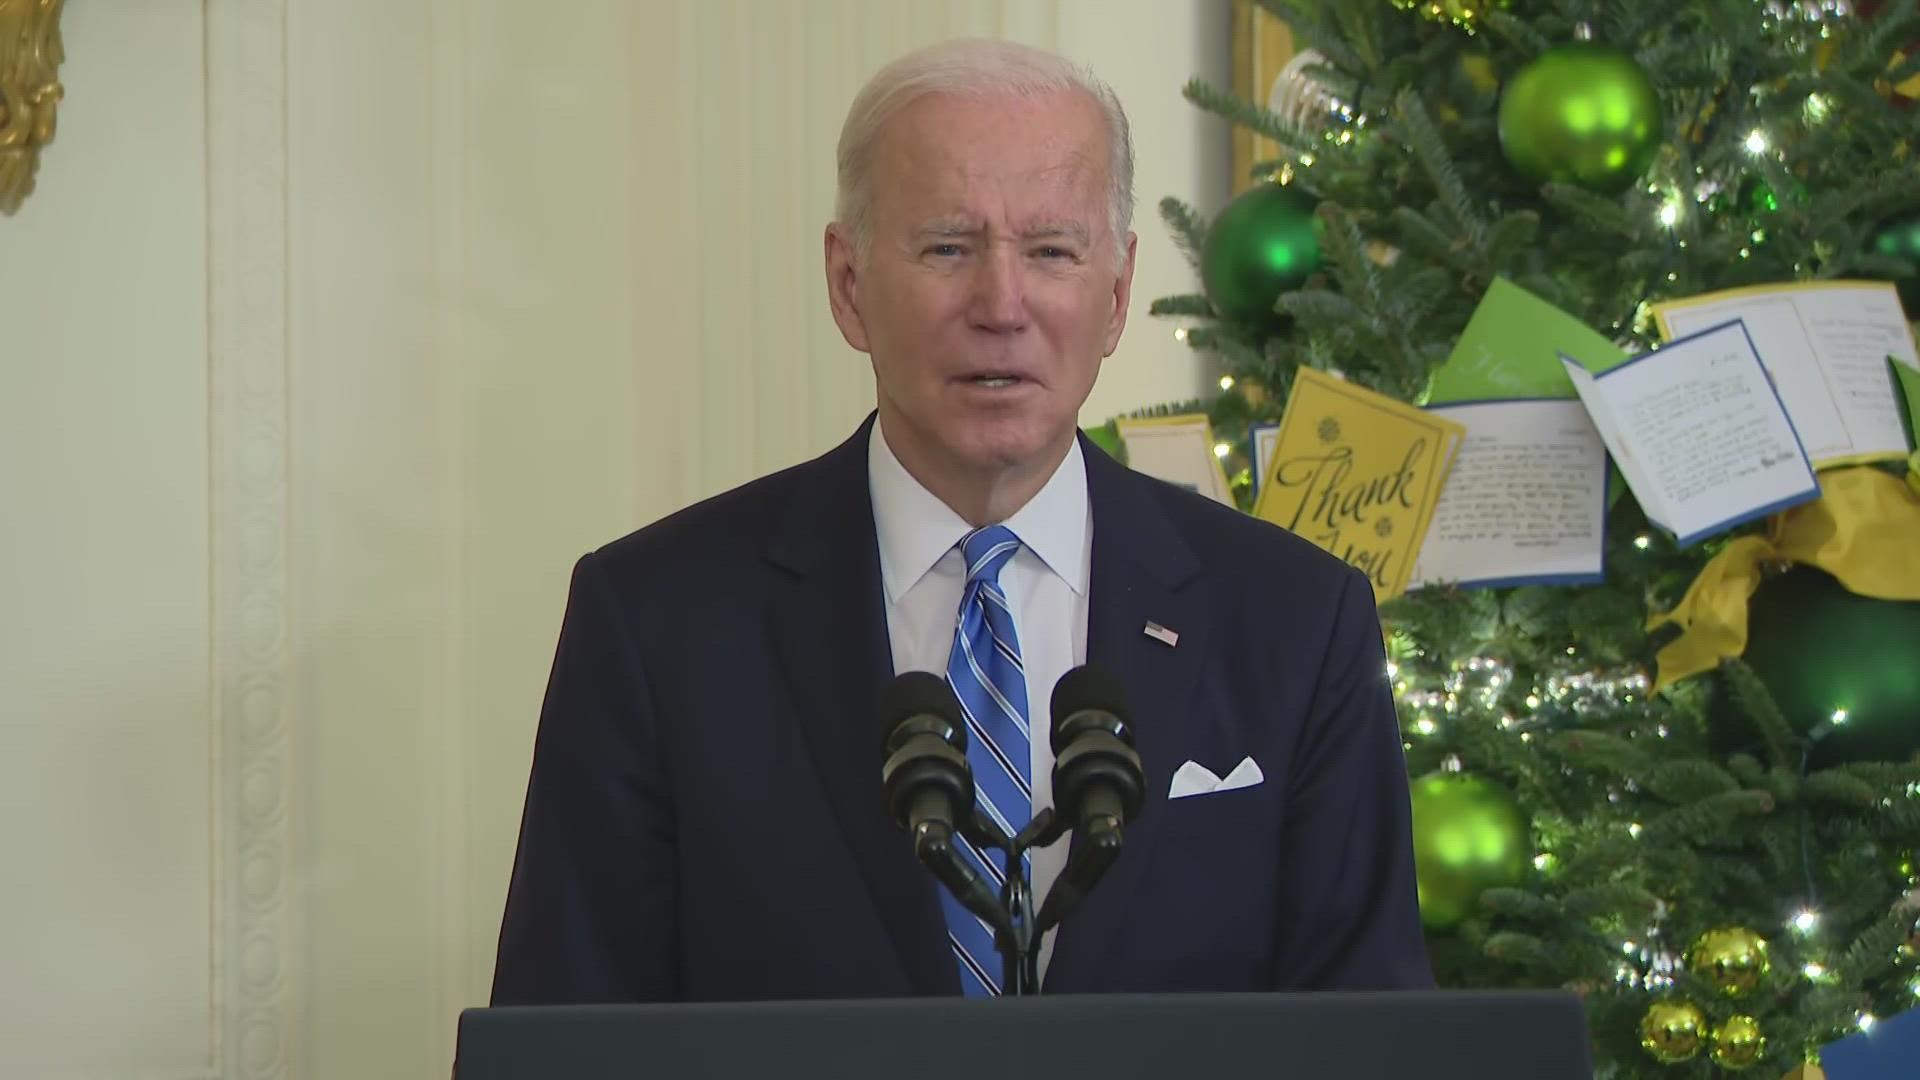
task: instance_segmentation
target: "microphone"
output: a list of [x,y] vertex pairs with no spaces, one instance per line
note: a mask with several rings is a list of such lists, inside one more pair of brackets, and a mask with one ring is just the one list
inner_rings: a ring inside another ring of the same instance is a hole
[[1056,812],[1076,834],[1067,865],[1050,891],[1036,920],[1036,935],[1053,926],[1076,908],[1119,854],[1124,825],[1140,816],[1144,803],[1144,778],[1140,758],[1135,750],[1125,689],[1115,677],[1096,667],[1085,665],[1069,670],[1056,685],[1051,700],[1052,725],[1050,737],[1055,756],[1053,790]]
[[953,841],[956,830],[970,824],[975,814],[975,787],[965,752],[966,730],[959,701],[946,681],[930,672],[912,671],[899,675],[882,690],[880,710],[884,738],[882,779],[889,814],[898,826],[913,836],[915,855],[967,909],[997,929],[1011,933],[1010,919],[984,878],[966,861]]

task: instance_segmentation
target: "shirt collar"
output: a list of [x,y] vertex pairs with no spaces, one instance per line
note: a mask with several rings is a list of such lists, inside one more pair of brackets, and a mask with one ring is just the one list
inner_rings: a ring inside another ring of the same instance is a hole
[[[868,457],[869,484],[876,527],[883,581],[889,603],[895,603],[972,529],[966,521],[910,475],[893,454],[877,422],[871,428]],[[1087,482],[1083,455],[1077,437],[1050,479],[1032,499],[1004,522],[1020,541],[1077,594],[1084,594],[1088,585],[1087,538],[1089,522]]]

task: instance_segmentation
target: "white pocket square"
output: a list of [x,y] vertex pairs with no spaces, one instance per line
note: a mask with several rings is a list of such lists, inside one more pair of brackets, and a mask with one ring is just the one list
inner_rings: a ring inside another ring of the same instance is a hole
[[1231,791],[1255,786],[1263,782],[1264,776],[1258,765],[1251,757],[1246,757],[1223,779],[1195,761],[1188,761],[1179,767],[1173,775],[1168,798],[1173,799]]

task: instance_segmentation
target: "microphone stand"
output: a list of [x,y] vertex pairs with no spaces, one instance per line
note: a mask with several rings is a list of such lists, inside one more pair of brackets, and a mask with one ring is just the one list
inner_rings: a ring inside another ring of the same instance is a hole
[[1037,921],[1032,887],[1027,875],[1024,856],[1030,848],[1048,846],[1067,832],[1066,823],[1050,808],[1044,808],[1013,838],[976,807],[967,836],[979,846],[1005,852],[1007,871],[1000,899],[1008,920],[996,928],[995,944],[1002,957],[1002,995],[1027,996],[1040,994],[1038,959],[1042,937],[1060,919],[1053,917],[1044,927]]

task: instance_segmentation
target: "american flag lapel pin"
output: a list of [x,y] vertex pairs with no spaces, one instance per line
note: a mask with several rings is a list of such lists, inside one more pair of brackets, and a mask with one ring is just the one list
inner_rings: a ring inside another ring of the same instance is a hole
[[1178,633],[1155,622],[1149,620],[1144,627],[1144,634],[1170,647],[1176,646],[1179,638]]

